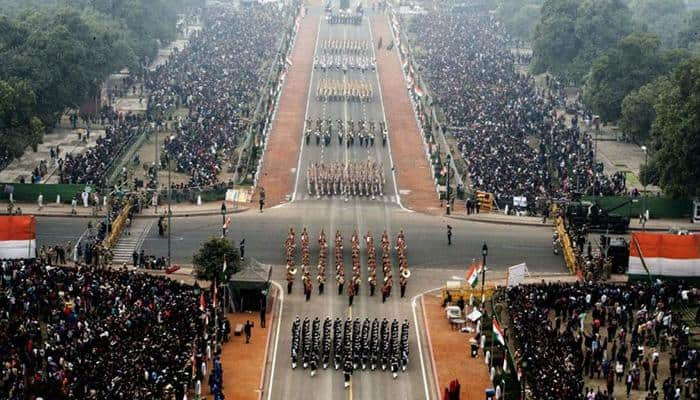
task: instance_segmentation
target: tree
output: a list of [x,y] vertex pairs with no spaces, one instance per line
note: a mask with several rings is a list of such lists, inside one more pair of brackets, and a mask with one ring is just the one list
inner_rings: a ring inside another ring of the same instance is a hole
[[651,131],[652,125],[656,117],[656,113],[654,106],[658,96],[663,92],[667,91],[670,84],[668,77],[662,76],[630,93],[623,99],[622,106],[621,116],[618,122],[620,129],[626,134],[636,143],[641,144],[646,143]]
[[700,43],[700,9],[696,9],[688,14],[683,22],[682,27],[678,33],[677,43],[679,47],[685,48],[689,48]]
[[576,55],[579,47],[578,39],[575,34],[574,26],[576,20],[577,4],[576,0],[546,0],[542,7],[540,20],[535,29],[533,37],[533,59],[532,64],[533,72],[537,73],[550,72],[559,76],[563,76],[567,66]]
[[700,196],[700,136],[700,55],[681,63],[671,76],[670,82],[659,95],[658,100],[655,105],[656,118],[652,126],[651,146],[652,152],[649,168],[649,176],[657,178],[659,184],[666,193],[674,197],[691,197]]
[[497,9],[497,14],[500,21],[504,23],[510,33],[515,37],[522,40],[527,41],[531,40],[535,26],[532,22],[539,19],[543,0],[529,0],[525,1],[519,0],[500,0]]
[[583,90],[583,101],[594,113],[599,114],[604,121],[613,121],[620,117],[622,101],[627,94],[645,84],[666,71],[660,54],[661,42],[657,35],[650,33],[634,33],[621,40],[618,45],[601,56],[595,59],[586,80]]
[[6,81],[0,80],[0,147],[7,150],[14,157],[20,156],[26,147],[30,146],[36,151],[37,145],[41,142],[44,126],[36,116],[36,97],[29,84],[25,81],[16,79]]
[[660,37],[665,46],[672,46],[676,43],[677,37],[677,28],[681,26],[686,12],[686,5],[683,0],[631,0],[629,3],[629,8],[634,18]]
[[[214,280],[215,277],[219,282],[227,281],[230,275],[238,271],[240,267],[240,259],[238,251],[227,238],[211,237],[204,242],[198,251],[193,257],[193,263],[197,273],[197,277],[201,279]],[[227,268],[224,273],[223,269],[224,256],[227,261]]]
[[548,72],[576,83],[581,82],[593,60],[615,44],[633,30],[629,11],[621,0],[547,0],[542,7],[541,18],[535,30],[533,38],[533,69],[534,73]]

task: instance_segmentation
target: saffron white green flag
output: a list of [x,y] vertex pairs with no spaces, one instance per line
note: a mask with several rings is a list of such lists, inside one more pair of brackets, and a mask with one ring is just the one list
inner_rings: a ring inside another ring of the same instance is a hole
[[467,281],[469,285],[471,285],[472,288],[476,287],[478,280],[478,273],[474,260],[472,260],[469,271],[468,270],[467,277]]
[[505,346],[505,340],[503,332],[496,318],[495,317],[493,318],[492,327],[493,333],[496,339],[501,345]]

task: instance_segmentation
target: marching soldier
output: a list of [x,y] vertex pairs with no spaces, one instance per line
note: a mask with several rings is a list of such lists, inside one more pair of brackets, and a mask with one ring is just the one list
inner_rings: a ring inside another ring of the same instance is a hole
[[343,338],[342,321],[337,317],[333,323],[333,333],[334,341],[333,345],[334,353],[334,358],[335,370],[339,369],[342,361],[343,351]]
[[298,360],[298,354],[300,342],[300,336],[301,322],[298,315],[293,322],[292,327],[292,332],[291,355],[291,359],[292,369],[296,368]]
[[355,285],[351,283],[348,287],[348,301],[349,307],[352,307],[355,294]]
[[363,323],[362,327],[361,346],[361,354],[362,370],[365,370],[370,361],[371,356],[370,341],[370,321],[367,317]]
[[332,322],[329,316],[324,320],[323,329],[322,356],[322,361],[323,369],[327,369],[328,365],[330,361],[331,341],[331,326]]
[[343,372],[344,370],[344,387],[347,388],[350,386],[350,379],[353,372],[353,364],[352,359],[348,356],[345,357]]
[[310,345],[310,326],[308,317],[306,317],[302,324],[301,336],[302,348],[302,365],[305,370],[307,368],[310,360],[310,354],[311,350]]
[[407,280],[406,275],[402,274],[401,274],[399,279],[400,287],[400,297],[403,298],[404,298],[406,289]]
[[380,353],[381,367],[383,371],[386,370],[389,359],[390,351],[389,328],[389,324],[388,319],[384,318],[381,323],[380,338]]
[[287,290],[288,294],[291,294],[295,275],[296,275],[297,271],[294,264],[295,252],[295,236],[293,228],[290,227],[288,235],[285,244],[287,276]]
[[378,319],[375,318],[372,322],[371,330],[370,343],[371,351],[370,368],[373,372],[376,368],[379,358],[380,350],[379,323]]
[[402,370],[405,371],[407,367],[409,360],[408,338],[409,332],[409,324],[408,320],[404,320],[402,324],[401,331],[401,339],[400,350],[401,354]]

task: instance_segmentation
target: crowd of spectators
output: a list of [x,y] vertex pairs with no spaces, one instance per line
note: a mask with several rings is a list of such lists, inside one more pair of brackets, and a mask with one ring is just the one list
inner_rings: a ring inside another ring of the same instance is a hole
[[547,79],[547,89],[536,88],[534,78],[516,68],[523,56],[511,51],[512,43],[503,25],[491,14],[456,8],[412,16],[409,26],[410,36],[420,50],[412,54],[423,78],[430,86],[435,95],[435,102],[444,112],[449,132],[457,139],[459,149],[468,166],[468,178],[475,189],[493,192],[500,206],[511,205],[513,196],[526,196],[529,208],[533,206],[537,197],[564,197],[573,191],[611,194],[625,191],[624,175],[609,179],[594,161],[594,146],[591,136],[580,128],[577,115],[569,121],[564,113],[556,110],[565,106],[565,98],[562,86],[553,79]]
[[191,186],[205,186],[217,183],[223,159],[229,157],[238,144],[244,139],[254,104],[266,80],[268,71],[263,67],[275,58],[279,38],[294,9],[287,5],[282,9],[275,3],[264,5],[252,5],[238,9],[211,9],[202,30],[193,34],[187,47],[175,54],[147,78],[145,87],[149,90],[149,115],[157,121],[162,121],[172,107],[187,107],[189,116],[173,124],[175,132],[172,138],[167,138],[160,162],[165,166],[169,155],[177,162],[177,170],[189,174]]
[[58,166],[59,182],[65,184],[92,184],[101,187],[105,184],[106,174],[119,154],[125,146],[133,142],[138,135],[142,133],[145,128],[142,117],[137,114],[122,115],[113,125],[106,127],[104,136],[98,137],[95,146],[88,149],[83,153],[73,154],[67,153],[65,157],[58,159]]
[[[253,3],[248,6],[237,8],[212,6],[207,9],[203,29],[190,34],[190,43],[183,49],[174,51],[168,60],[153,71],[137,71],[145,77],[142,85],[131,77],[124,78],[120,95],[130,92],[134,95],[148,93],[148,106],[145,115],[117,113],[111,106],[105,106],[91,120],[105,125],[105,134],[97,139],[97,144],[81,154],[67,154],[56,161],[60,183],[93,184],[102,187],[114,161],[123,155],[121,151],[146,130],[159,130],[172,129],[172,135],[166,138],[160,161],[161,168],[166,166],[168,155],[174,160],[177,170],[190,176],[188,186],[201,187],[216,184],[225,159],[229,158],[247,133],[253,108],[267,77],[269,63],[280,61],[274,58],[278,48],[278,41],[285,28],[290,28],[298,3],[282,6],[275,3],[262,4]],[[172,111],[180,106],[188,109],[187,117],[173,120]],[[150,171],[147,187],[157,188],[157,173]],[[90,125],[87,120],[84,140],[89,139]],[[75,127],[78,118],[76,114],[70,119]],[[5,158],[0,153],[0,165]]]
[[[658,398],[661,393],[664,399],[697,399],[700,388],[697,384],[699,353],[688,345],[692,332],[683,320],[681,309],[697,306],[696,289],[682,283],[656,283],[652,285],[647,283],[611,284],[566,284],[562,283],[518,286],[507,289],[506,296],[511,335],[528,389],[536,399],[612,399],[617,384],[628,399],[631,391],[647,392],[647,398]],[[585,378],[606,380],[602,385],[583,382]],[[661,364],[662,354],[667,361]]]
[[145,274],[88,267],[77,268],[53,267],[35,260],[2,261],[0,337],[0,398],[12,400],[41,398],[48,399],[182,399],[195,378],[201,381],[206,372],[207,346],[202,321],[204,313],[211,314],[211,307],[201,311],[197,289],[166,278]]

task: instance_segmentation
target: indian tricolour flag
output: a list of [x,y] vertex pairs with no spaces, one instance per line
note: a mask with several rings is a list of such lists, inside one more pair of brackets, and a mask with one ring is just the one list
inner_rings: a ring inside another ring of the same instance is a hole
[[636,232],[631,235],[629,258],[629,275],[673,276],[678,277],[700,277],[700,235],[682,235],[641,232]]
[[29,215],[23,216],[0,216],[0,259],[11,259],[36,258],[36,221],[34,216]]
[[492,327],[493,333],[496,339],[501,345],[505,346],[505,340],[502,328],[501,329],[500,325],[495,317],[493,318]]
[[469,271],[468,270],[467,277],[467,281],[469,285],[471,285],[472,288],[477,286],[478,280],[478,272],[474,260],[472,260]]

